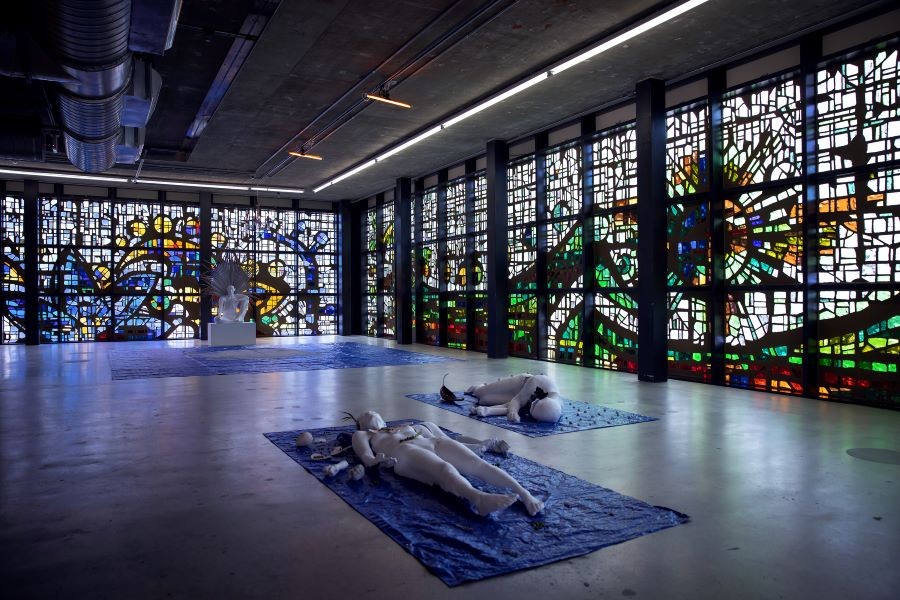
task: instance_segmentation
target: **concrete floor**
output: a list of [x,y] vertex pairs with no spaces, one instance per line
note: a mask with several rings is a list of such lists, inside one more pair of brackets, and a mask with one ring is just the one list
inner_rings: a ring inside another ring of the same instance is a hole
[[[52,597],[129,598],[484,598],[493,600],[539,598],[895,598],[900,585],[900,466],[853,459],[845,450],[856,447],[900,449],[900,413],[681,382],[639,384],[633,375],[516,359],[488,360],[484,355],[420,346],[406,348],[463,360],[425,365],[205,377],[110,381],[106,344],[69,345],[0,348],[0,594],[5,598]],[[337,424],[342,410],[358,411],[373,406],[388,418],[428,418],[472,437],[504,437],[519,454],[616,491],[690,514],[692,522],[567,561],[449,589],[380,531],[266,440],[261,433]],[[540,438],[528,438],[404,398],[405,393],[436,391],[446,371],[451,388],[524,370],[546,372],[557,379],[564,395],[660,418],[654,422]],[[261,340],[261,344],[319,343],[330,338]],[[354,338],[358,342],[393,346],[391,341]],[[137,342],[146,348],[165,342]]]

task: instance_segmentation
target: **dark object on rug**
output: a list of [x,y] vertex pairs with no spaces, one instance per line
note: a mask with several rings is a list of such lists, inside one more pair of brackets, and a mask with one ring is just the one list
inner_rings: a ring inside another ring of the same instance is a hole
[[463,399],[458,397],[450,389],[446,387],[445,382],[446,378],[450,373],[446,373],[443,377],[442,384],[440,391],[440,397],[442,402],[447,403],[455,403]]
[[477,405],[477,398],[466,393],[455,403],[445,403],[438,394],[410,394],[406,397],[422,402],[512,431],[531,437],[537,437],[653,421],[658,419],[643,415],[599,405],[565,399],[563,399],[563,412],[559,421],[555,423],[539,422],[527,415],[521,416],[521,423],[511,423],[505,415],[500,416],[478,417],[470,414],[471,408]]
[[[545,501],[544,511],[530,518],[520,503],[487,518],[475,515],[466,503],[435,488],[395,475],[388,469],[368,469],[365,478],[355,482],[345,473],[327,479],[323,470],[330,462],[310,460],[315,448],[298,448],[293,444],[298,431],[263,434],[274,444],[400,545],[449,586],[539,566],[589,553],[598,549],[688,522],[688,516],[664,507],[656,507],[518,456],[490,457],[492,461]],[[326,438],[322,448],[332,447],[340,434],[353,432],[352,426],[311,430],[315,438]],[[474,479],[479,488],[489,491],[501,491]]]

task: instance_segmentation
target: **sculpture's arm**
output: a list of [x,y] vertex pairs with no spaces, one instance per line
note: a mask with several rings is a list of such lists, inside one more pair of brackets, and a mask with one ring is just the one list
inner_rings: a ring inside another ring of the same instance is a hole
[[370,444],[370,433],[363,431],[358,431],[353,434],[352,440],[352,444],[354,451],[365,467],[372,467],[384,462],[389,462],[392,460],[383,453],[374,454]]
[[[505,441],[493,438],[482,440],[462,435],[458,435],[455,440],[475,452],[480,453],[487,451],[498,454],[506,455],[509,451],[509,446]],[[439,426],[431,422],[423,422],[419,424],[425,427],[434,434],[436,438],[446,438],[448,437]]]

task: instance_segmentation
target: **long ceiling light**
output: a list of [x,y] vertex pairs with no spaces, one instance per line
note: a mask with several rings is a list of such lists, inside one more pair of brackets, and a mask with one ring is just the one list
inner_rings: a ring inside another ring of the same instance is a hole
[[137,184],[187,187],[196,188],[218,189],[240,191],[249,191],[249,186],[228,185],[207,183],[196,183],[177,181],[173,181],[146,179],[136,179],[132,181]]
[[305,152],[290,151],[288,154],[295,157],[301,158],[305,158],[315,160],[319,160],[319,161],[323,160],[323,157],[318,155],[305,153]]
[[86,181],[96,181],[110,183],[169,186],[230,190],[235,191],[251,191],[277,193],[304,194],[305,190],[296,188],[282,188],[229,185],[209,183],[203,183],[135,178],[131,179],[122,177],[85,175],[81,174],[50,171],[43,171],[0,168],[0,174],[22,176],[27,178],[36,177],[41,177],[67,179]]
[[709,1],[710,0],[688,0],[611,37],[596,45],[571,57],[551,68],[527,79],[488,99],[462,112],[438,125],[383,153],[375,158],[350,170],[314,189],[314,194],[349,177],[370,166],[398,153],[431,136],[538,84],[576,65],[586,61],[637,36],[671,20]]
[[301,189],[289,188],[281,188],[259,187],[250,187],[251,191],[263,192],[276,193],[280,193],[301,194],[305,191]]
[[386,95],[378,95],[369,93],[365,93],[365,98],[376,101],[408,109],[411,108],[411,105],[405,102],[394,100],[390,98]]
[[0,169],[0,174],[19,175],[27,177],[43,177],[92,181],[98,181],[116,183],[128,183],[129,179],[119,177],[86,175],[71,173],[44,171],[18,170],[16,169]]

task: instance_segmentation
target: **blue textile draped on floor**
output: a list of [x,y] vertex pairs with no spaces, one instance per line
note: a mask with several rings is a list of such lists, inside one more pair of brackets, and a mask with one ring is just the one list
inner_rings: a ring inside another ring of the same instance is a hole
[[268,345],[213,347],[206,346],[183,348],[146,348],[110,349],[109,357],[113,380],[161,377],[179,377],[271,372],[408,365],[436,362],[452,359],[407,351],[349,342],[283,345]]
[[[485,459],[505,470],[538,498],[545,501],[545,510],[530,518],[521,503],[488,517],[478,517],[466,503],[436,488],[395,476],[391,470],[374,468],[360,481],[351,481],[346,471],[332,478],[325,478],[322,471],[329,461],[311,461],[312,452],[326,453],[338,443],[337,436],[353,434],[353,427],[333,427],[310,431],[314,437],[327,440],[317,446],[297,448],[294,441],[300,430],[263,434],[273,443],[379,528],[449,586],[534,567],[569,558],[687,522],[690,517],[669,509],[650,505],[515,455],[504,457],[485,453]],[[501,491],[474,479],[475,486],[488,491]]]
[[523,417],[520,423],[510,422],[505,415],[499,416],[481,417],[470,415],[470,408],[477,403],[476,397],[466,394],[456,396],[463,399],[456,404],[442,402],[439,394],[411,394],[406,397],[448,410],[453,412],[531,437],[536,437],[652,421],[658,419],[612,408],[564,399],[563,414],[557,423],[540,422],[528,417]]

